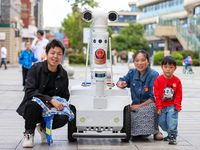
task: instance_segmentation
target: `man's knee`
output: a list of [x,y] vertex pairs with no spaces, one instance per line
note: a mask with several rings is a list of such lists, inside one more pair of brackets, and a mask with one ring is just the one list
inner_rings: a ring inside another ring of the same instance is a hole
[[35,102],[31,101],[27,106],[25,111],[25,115],[27,113],[41,113],[42,109],[40,105]]
[[53,120],[53,124],[52,129],[54,129],[62,127],[68,123],[68,116],[66,115],[55,115]]

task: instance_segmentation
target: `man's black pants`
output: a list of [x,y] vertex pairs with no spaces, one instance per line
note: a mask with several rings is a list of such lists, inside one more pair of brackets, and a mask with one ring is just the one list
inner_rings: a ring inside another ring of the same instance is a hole
[[[31,101],[29,105],[26,108],[24,116],[25,122],[25,130],[32,130],[34,133],[36,126],[37,123],[41,123],[44,124],[45,122],[44,123],[44,118],[42,116],[42,108],[38,103]],[[62,127],[66,124],[67,124],[68,120],[68,116],[64,115],[54,115],[53,120],[52,129],[54,129]]]

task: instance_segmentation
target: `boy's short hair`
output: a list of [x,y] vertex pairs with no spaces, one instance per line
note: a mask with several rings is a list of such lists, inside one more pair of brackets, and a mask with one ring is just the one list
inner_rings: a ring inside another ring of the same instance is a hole
[[162,66],[167,64],[168,63],[169,64],[173,64],[176,68],[176,61],[174,57],[170,56],[165,56],[162,60],[161,64]]
[[25,45],[28,43],[32,44],[30,43],[32,42],[27,41],[26,40]]
[[46,52],[48,55],[49,50],[52,48],[56,47],[60,47],[62,50],[64,55],[65,50],[64,45],[59,41],[55,39],[52,40],[52,41],[47,44],[46,48]]

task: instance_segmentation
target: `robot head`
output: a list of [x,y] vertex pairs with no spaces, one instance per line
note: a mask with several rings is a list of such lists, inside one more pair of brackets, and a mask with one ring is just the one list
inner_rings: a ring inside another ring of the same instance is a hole
[[[94,17],[98,17],[98,15],[93,14],[91,11],[87,10],[83,12],[83,14],[82,19],[87,22],[91,22],[92,21]],[[118,19],[118,15],[117,12],[113,11],[109,11],[107,17],[109,21],[113,22],[117,20]]]

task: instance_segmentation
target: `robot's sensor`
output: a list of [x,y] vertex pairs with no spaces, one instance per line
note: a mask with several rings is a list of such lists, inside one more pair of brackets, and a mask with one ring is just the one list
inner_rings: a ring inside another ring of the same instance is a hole
[[118,17],[117,12],[113,11],[110,11],[108,15],[108,17],[109,21],[113,21],[112,22],[117,20],[118,19],[117,15]]
[[87,23],[88,22],[92,21],[92,12],[87,10],[87,12],[86,10],[83,14],[83,21],[84,19]]

